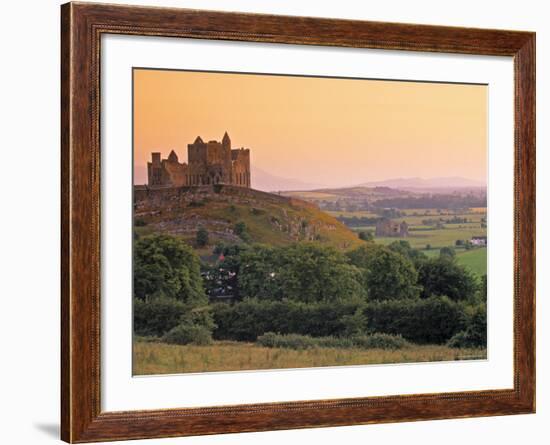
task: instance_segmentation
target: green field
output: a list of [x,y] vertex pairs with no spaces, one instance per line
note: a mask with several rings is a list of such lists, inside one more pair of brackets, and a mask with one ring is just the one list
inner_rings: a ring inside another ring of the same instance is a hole
[[[443,217],[445,218],[455,216],[472,218],[472,220],[479,220],[480,218],[485,216],[486,210],[485,208],[471,208],[468,212],[458,213],[452,210],[444,209],[399,209],[400,212],[405,215],[402,219],[409,221],[410,218],[417,218],[422,219],[439,217]],[[360,217],[379,217],[379,214],[369,211],[332,211],[325,211],[335,217],[342,216],[347,217],[351,217],[355,216]]]
[[234,342],[216,342],[211,346],[176,345],[142,342],[136,341],[134,345],[133,375],[140,375],[237,370],[268,369],[356,365],[392,363],[402,363],[480,359],[486,359],[486,349],[456,349],[435,345],[422,345],[400,350],[389,350],[377,349],[365,350],[334,348],[321,348],[302,350],[260,347],[252,343]]
[[467,267],[475,273],[479,275],[483,275],[487,273],[487,248],[477,248],[466,251],[467,250],[457,251],[457,259],[458,263],[463,265]]
[[[406,221],[409,226],[409,235],[404,239],[410,243],[411,247],[421,250],[429,257],[439,256],[439,250],[443,247],[455,247],[457,255],[457,261],[479,275],[485,274],[487,269],[486,260],[486,248],[478,248],[467,251],[462,248],[456,248],[455,244],[457,240],[469,240],[475,236],[487,236],[487,229],[481,225],[486,217],[486,208],[473,208],[460,213],[445,209],[411,209],[399,210],[406,215],[392,220],[396,222]],[[436,226],[424,224],[426,219],[440,219],[446,220],[454,217],[459,218],[466,218],[468,222],[464,223],[446,223],[442,220],[443,228],[437,228]],[[336,217],[340,216],[349,217],[375,217],[380,216],[364,211],[351,212],[339,211],[337,212],[327,212]],[[374,237],[377,243],[387,245],[403,238],[391,237]],[[375,232],[376,227],[372,225],[351,228],[356,232],[367,231]]]
[[[437,229],[418,231],[411,231],[409,228],[409,235],[406,239],[411,245],[414,248],[424,249],[429,244],[432,249],[437,249],[449,246],[455,246],[456,240],[468,240],[475,236],[486,235],[486,229],[480,229],[479,224],[475,227],[467,227],[466,225],[462,228],[453,228]],[[389,244],[399,238],[391,237],[376,237],[375,240],[382,244]]]

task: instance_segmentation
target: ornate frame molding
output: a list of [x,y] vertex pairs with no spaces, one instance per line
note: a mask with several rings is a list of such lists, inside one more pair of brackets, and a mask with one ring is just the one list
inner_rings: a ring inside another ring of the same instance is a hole
[[[86,3],[68,3],[61,6],[61,171],[61,234],[61,309],[62,351],[61,400],[61,437],[69,443],[330,426],[527,413],[535,412],[535,33],[524,32],[313,18],[232,13],[165,8],[153,8]],[[502,390],[256,404],[219,407],[120,412],[101,412],[100,405],[100,138],[100,62],[102,34],[120,34],[370,48],[509,56],[514,58],[515,80],[515,130],[514,389]]]

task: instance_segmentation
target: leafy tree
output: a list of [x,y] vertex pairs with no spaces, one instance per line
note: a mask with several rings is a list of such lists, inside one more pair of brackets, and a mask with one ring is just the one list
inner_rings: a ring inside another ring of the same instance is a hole
[[368,321],[368,330],[372,332],[378,332],[396,335],[402,335],[405,339],[417,343],[441,344],[447,342],[452,336],[465,329],[468,318],[463,304],[451,301],[448,297],[431,297],[426,299],[390,300],[375,302],[369,302],[366,307],[366,314]]
[[216,326],[213,320],[210,306],[204,306],[202,307],[188,307],[181,317],[178,325],[168,330],[162,338],[164,342],[175,344],[187,344],[206,345],[212,343],[212,333]]
[[358,235],[359,239],[363,240],[364,241],[372,241],[374,240],[374,236],[372,231],[360,231]]
[[442,247],[440,250],[440,257],[444,257],[455,258],[456,254],[455,250],[451,247]]
[[280,286],[279,273],[280,266],[276,249],[272,247],[260,245],[255,245],[254,247],[240,255],[240,268],[238,278],[239,291],[242,296],[246,297],[266,299],[283,299],[282,290]]
[[212,265],[204,263],[202,265],[203,284],[209,297],[224,296],[230,296],[235,300],[241,300],[238,280],[240,272],[241,262],[241,253],[248,249],[248,246],[236,244],[227,245],[219,244],[214,249],[214,254],[223,255],[223,259]]
[[411,260],[405,256],[386,247],[377,245],[370,245],[368,246],[362,246],[348,253],[351,263],[361,269],[363,273],[363,282],[370,300],[389,300],[413,298],[417,298],[420,288],[416,285],[417,279],[417,273]]
[[476,307],[468,322],[466,329],[454,335],[447,344],[447,346],[458,348],[487,347],[487,318],[486,305],[483,304]]
[[387,247],[393,251],[399,253],[413,261],[416,268],[419,263],[428,258],[425,254],[418,249],[412,248],[409,242],[404,240],[397,240],[390,243]]
[[423,288],[421,295],[424,299],[431,296],[440,296],[445,295],[454,301],[463,300],[468,300],[474,296],[478,287],[477,281],[473,274],[463,266],[457,264],[453,258],[445,256],[440,257],[427,260],[419,267],[418,276],[418,282]]
[[242,239],[243,241],[247,242],[250,240],[250,236],[248,232],[248,229],[245,223],[246,222],[241,221],[237,223],[236,223],[234,227],[234,233]]
[[341,319],[345,327],[345,328],[342,334],[345,337],[349,337],[357,335],[363,334],[367,325],[367,318],[364,312],[363,308],[359,308],[351,315],[344,315]]
[[207,299],[203,289],[200,268],[199,260],[193,249],[178,238],[172,236],[155,234],[143,237],[137,240],[134,245],[134,294],[136,298],[147,301],[151,299],[161,297],[172,298],[184,303],[201,304],[206,303]]
[[231,244],[217,243],[213,250],[213,253],[218,254],[222,254],[226,257],[231,256],[237,256],[241,253],[249,248],[249,245],[239,244]]
[[220,340],[256,341],[257,337],[269,331],[285,334],[292,333],[316,337],[327,336],[344,337],[349,334],[363,334],[366,329],[367,320],[363,312],[365,303],[360,301],[345,301],[306,303],[287,299],[279,301],[263,299],[246,298],[234,304],[216,303],[212,305],[215,324],[214,338]]
[[348,263],[346,257],[334,248],[314,243],[299,243],[280,248],[273,248],[261,246],[256,246],[242,255],[239,282],[239,286],[242,296],[278,300],[286,298],[298,301],[311,302],[341,300],[346,300],[364,297],[364,292],[360,284],[360,271]]
[[212,343],[212,332],[203,326],[182,323],[173,328],[165,334],[162,338],[163,341],[170,344],[187,345],[185,344],[204,345],[208,345]]
[[198,247],[203,247],[207,245],[209,241],[209,235],[208,231],[204,228],[203,229],[202,227],[198,229],[196,236],[196,243]]
[[141,335],[151,335],[160,336],[181,325],[185,325],[185,329],[194,332],[198,331],[211,333],[215,326],[211,315],[207,297],[203,288],[199,260],[191,247],[186,244],[179,238],[167,235],[155,234],[138,239],[134,246],[134,326],[135,332]]
[[180,320],[186,309],[186,305],[180,301],[172,298],[158,298],[146,301],[135,297],[133,309],[133,324],[135,334],[142,336],[155,336],[159,337],[171,329],[179,324]]

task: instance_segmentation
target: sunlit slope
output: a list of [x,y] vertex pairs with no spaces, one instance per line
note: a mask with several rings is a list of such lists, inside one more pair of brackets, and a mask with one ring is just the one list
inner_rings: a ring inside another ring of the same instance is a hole
[[[356,234],[332,216],[322,211],[315,205],[304,200],[233,186],[218,185],[213,186],[152,189],[138,188],[134,189],[135,224],[137,233],[163,232],[181,236],[193,242],[200,227],[208,231],[209,246],[220,242],[227,243],[255,242],[278,246],[298,241],[315,241],[342,249],[348,249],[362,243]],[[236,227],[242,227],[244,222],[244,233]]]

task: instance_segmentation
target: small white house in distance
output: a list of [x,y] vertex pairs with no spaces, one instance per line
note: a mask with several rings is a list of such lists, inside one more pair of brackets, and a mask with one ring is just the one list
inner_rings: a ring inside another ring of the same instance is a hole
[[487,236],[473,236],[471,239],[471,244],[477,246],[487,246]]

